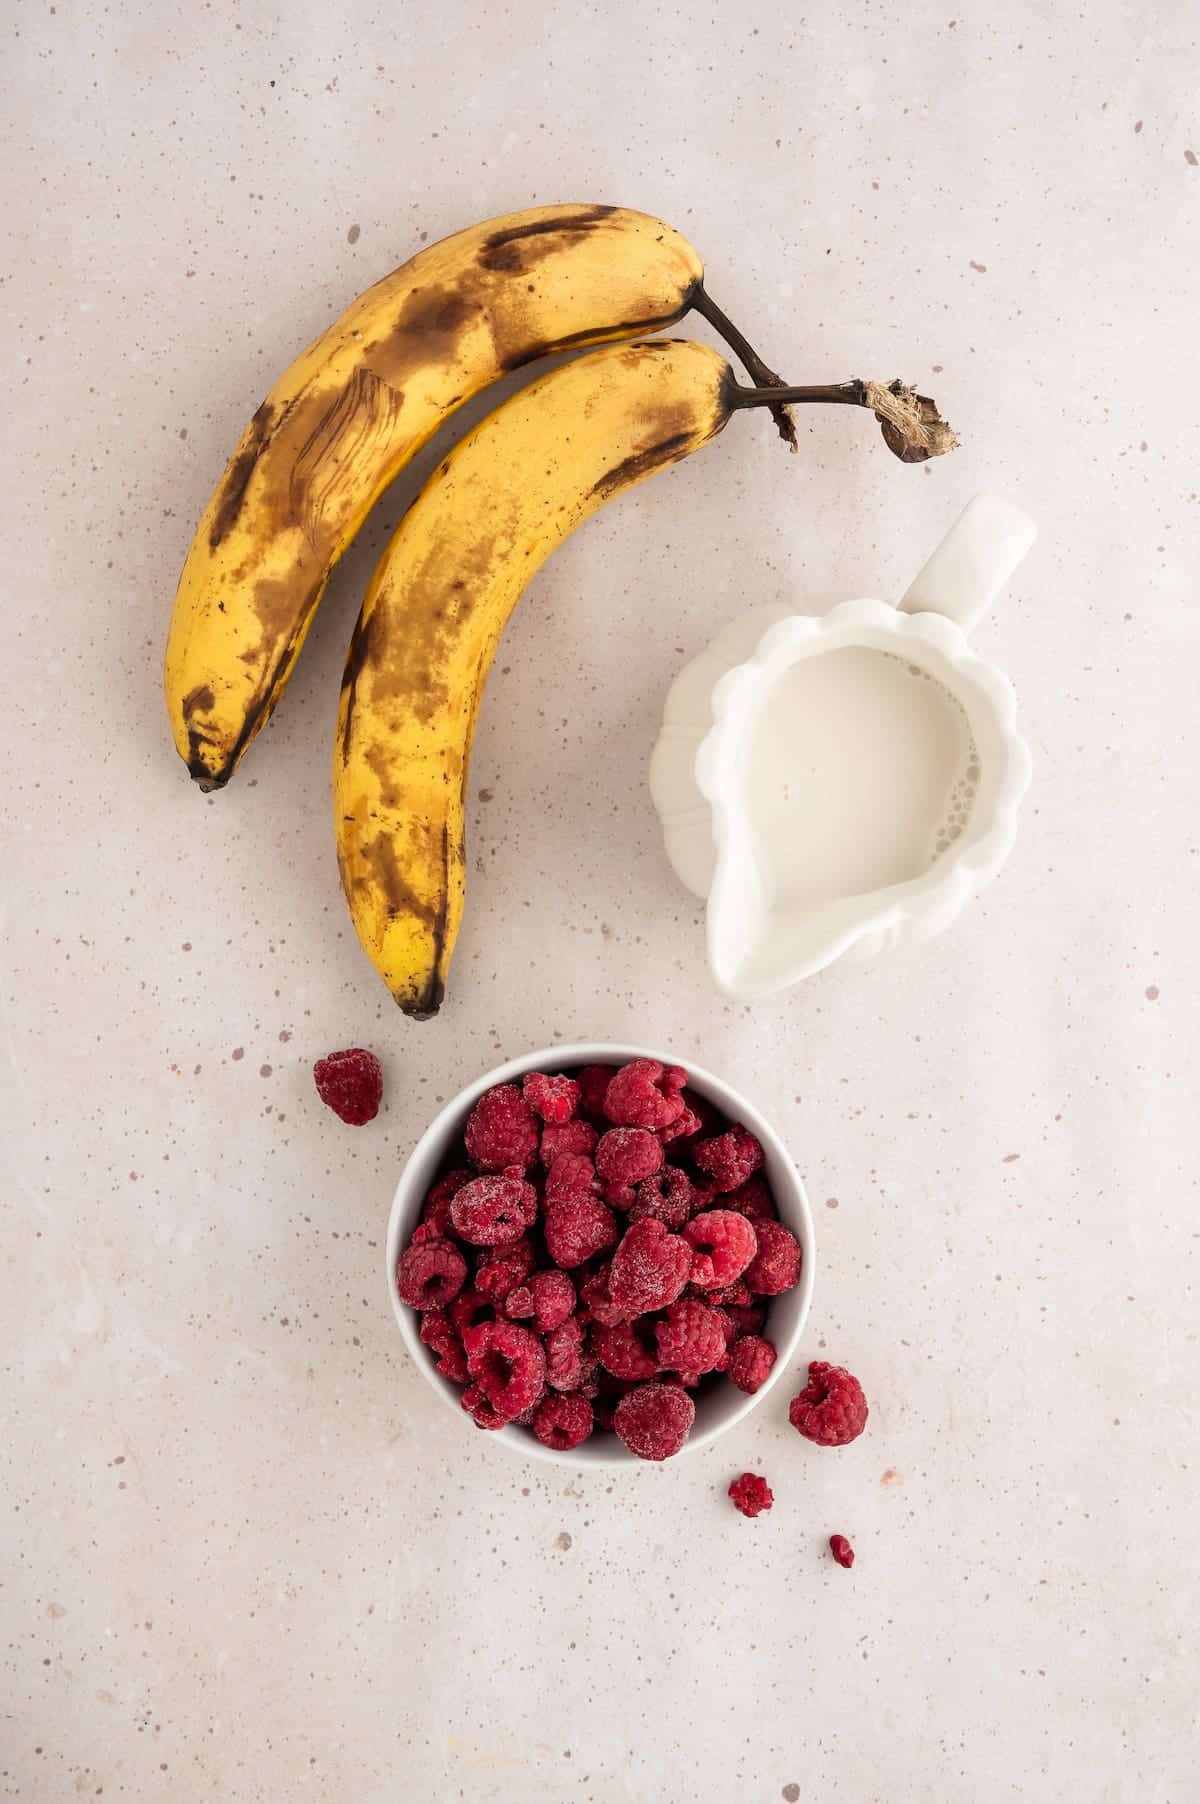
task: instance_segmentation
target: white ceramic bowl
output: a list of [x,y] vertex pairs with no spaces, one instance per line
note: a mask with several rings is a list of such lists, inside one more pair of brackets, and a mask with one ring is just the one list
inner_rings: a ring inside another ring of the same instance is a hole
[[[683,1453],[708,1446],[758,1406],[793,1362],[810,1304],[814,1279],[815,1244],[812,1218],[804,1186],[788,1152],[773,1128],[744,1096],[717,1077],[673,1053],[624,1044],[582,1043],[537,1050],[490,1070],[452,1099],[429,1125],[405,1164],[393,1199],[386,1242],[386,1270],[389,1295],[400,1331],[416,1366],[470,1434],[481,1434],[461,1408],[461,1388],[443,1378],[418,1333],[418,1317],[398,1296],[395,1280],[396,1263],[418,1222],[425,1199],[476,1101],[485,1091],[538,1069],[554,1073],[594,1063],[620,1065],[638,1057],[685,1065],[691,1087],[731,1119],[742,1123],[759,1139],[764,1151],[765,1172],[782,1221],[798,1239],[803,1252],[802,1277],[793,1291],[771,1300],[765,1332],[778,1350],[771,1375],[757,1393],[748,1397],[727,1381],[697,1399],[696,1421]],[[629,1453],[613,1435],[597,1435],[570,1452],[546,1448],[526,1428],[508,1427],[486,1435],[517,1454],[563,1465],[641,1467],[647,1464]]]

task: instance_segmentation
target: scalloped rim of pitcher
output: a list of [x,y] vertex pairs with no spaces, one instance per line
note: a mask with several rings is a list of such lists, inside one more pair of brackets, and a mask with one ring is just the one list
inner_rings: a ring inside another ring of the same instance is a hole
[[[710,805],[715,860],[707,904],[707,946],[711,973],[724,994],[745,998],[775,993],[827,967],[864,939],[892,933],[910,924],[930,935],[949,923],[973,896],[999,873],[1016,840],[1019,804],[1031,781],[1032,759],[1028,744],[1016,729],[1017,699],[1008,677],[974,653],[961,627],[935,613],[902,614],[884,601],[861,599],[844,602],[822,616],[791,615],[768,626],[750,657],[725,672],[711,690],[712,724],[697,747],[694,766],[696,785]],[[882,631],[906,643],[918,638],[940,655],[954,672],[978,691],[992,712],[1006,749],[1005,771],[985,824],[969,834],[947,863],[903,884],[878,891],[881,906],[861,921],[830,937],[819,957],[798,963],[781,979],[750,983],[722,976],[716,953],[716,933],[739,834],[744,834],[740,805],[725,794],[732,734],[742,726],[745,696],[771,667],[786,668],[800,651],[821,639],[855,644],[861,630]]]

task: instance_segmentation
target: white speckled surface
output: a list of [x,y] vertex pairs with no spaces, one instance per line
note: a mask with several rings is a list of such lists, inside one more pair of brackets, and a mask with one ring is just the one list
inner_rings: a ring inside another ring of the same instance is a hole
[[[9,8],[3,110],[7,598],[1,626],[10,746],[3,796],[3,1655],[0,1795],[43,1803],[72,1798],[668,1804],[1098,1800],[1182,1804],[1195,1788],[1196,1536],[1197,573],[1200,445],[1194,403],[1200,56],[1194,7],[927,7],[467,7],[59,4]],[[410,1026],[387,1005],[344,921],[328,830],[327,755],[344,640],[394,497],[336,580],[287,701],[230,792],[202,801],[169,749],[158,679],[167,612],[191,527],[243,423],[279,368],[358,290],[416,247],[478,217],[545,199],[614,199],[664,214],[701,247],[714,293],[794,381],[906,374],[940,398],[966,448],[928,473],[895,465],[858,414],[805,418],[802,460],[784,458],[760,420],[593,520],[540,577],[503,646],[474,757],[470,905],[448,1006],[435,1024]],[[460,1430],[404,1360],[381,1280],[379,1247],[398,1164],[437,1101],[496,1058],[557,1036],[667,1041],[731,1077],[790,1135],[817,1209],[822,1268],[805,1351],[850,1362],[873,1400],[869,1433],[841,1453],[802,1445],[774,1407],[680,1468],[567,1481]],[[1036,513],[1043,538],[978,642],[1015,679],[1038,767],[1020,841],[1003,877],[949,938],[747,1012],[710,991],[697,912],[668,875],[643,777],[663,692],[677,666],[747,602],[897,593],[964,500],[986,486]],[[343,1131],[311,1093],[313,1056],[364,1039],[387,1061],[387,1111],[371,1130]],[[769,1474],[777,1507],[751,1525],[721,1495],[743,1466]],[[852,1574],[821,1552],[831,1529],[858,1545]]]

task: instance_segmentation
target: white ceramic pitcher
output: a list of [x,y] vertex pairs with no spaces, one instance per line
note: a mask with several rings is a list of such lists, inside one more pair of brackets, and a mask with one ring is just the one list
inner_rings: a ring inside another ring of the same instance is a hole
[[708,952],[714,979],[725,993],[747,1000],[787,988],[844,956],[868,957],[891,945],[940,933],[1001,868],[1015,840],[1018,805],[1031,777],[1029,749],[1017,732],[1015,696],[1006,676],[976,657],[966,638],[1032,545],[1037,530],[1027,514],[986,494],[974,498],[895,607],[877,600],[848,601],[817,618],[764,610],[736,622],[679,674],[669,693],[649,775],[669,858],[685,886],[707,900]]

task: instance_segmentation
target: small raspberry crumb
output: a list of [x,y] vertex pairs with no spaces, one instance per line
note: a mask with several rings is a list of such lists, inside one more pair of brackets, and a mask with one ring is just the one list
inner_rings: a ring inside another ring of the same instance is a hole
[[522,1284],[533,1269],[536,1257],[533,1243],[523,1234],[519,1239],[509,1243],[486,1247],[478,1265],[474,1282],[478,1293],[498,1306],[504,1303],[515,1287]]
[[546,1382],[559,1391],[572,1391],[578,1388],[584,1376],[583,1343],[584,1337],[582,1324],[573,1316],[545,1336]]
[[684,1389],[677,1385],[646,1383],[627,1393],[617,1405],[613,1415],[613,1427],[624,1445],[639,1458],[660,1461],[677,1454],[685,1442],[695,1419],[695,1405]]
[[693,1262],[693,1254],[686,1240],[671,1233],[660,1220],[643,1220],[629,1226],[614,1252],[607,1287],[611,1302],[629,1317],[666,1308],[678,1298],[688,1281]]
[[382,1099],[382,1071],[378,1058],[370,1051],[359,1047],[335,1052],[317,1061],[314,1066],[315,1085],[321,1100],[349,1125],[364,1125],[376,1116]]
[[834,1534],[829,1537],[829,1547],[833,1558],[839,1566],[847,1569],[853,1566],[855,1558],[854,1550],[850,1542],[844,1535]]
[[396,1272],[397,1291],[402,1301],[414,1309],[423,1310],[443,1307],[457,1297],[466,1281],[467,1268],[461,1252],[449,1240],[431,1240],[408,1249],[399,1259]]
[[494,1174],[476,1178],[462,1188],[452,1200],[450,1207],[451,1222],[458,1236],[474,1245],[489,1246],[514,1241],[536,1221],[538,1204],[537,1193],[533,1186],[522,1179],[519,1167],[513,1166],[501,1175]]
[[580,1090],[580,1108],[583,1113],[597,1121],[604,1121],[604,1103],[609,1084],[617,1072],[618,1067],[600,1064],[583,1067],[575,1076]]
[[578,1083],[565,1076],[549,1076],[539,1073],[531,1073],[524,1078],[522,1088],[525,1099],[537,1115],[546,1123],[564,1124],[574,1115],[579,1105],[580,1091]]
[[431,1224],[439,1233],[446,1234],[450,1228],[450,1203],[462,1187],[471,1180],[473,1173],[465,1170],[452,1170],[439,1180],[430,1191],[424,1206],[422,1216],[423,1222]]
[[745,1471],[741,1476],[732,1481],[728,1489],[728,1494],[739,1511],[751,1520],[771,1508],[774,1500],[772,1491],[764,1477]]
[[756,1232],[750,1221],[741,1214],[723,1209],[713,1209],[694,1216],[684,1229],[684,1237],[694,1251],[690,1282],[700,1288],[720,1288],[734,1284],[747,1269],[757,1252]]
[[791,1425],[802,1435],[820,1445],[837,1446],[849,1444],[862,1433],[868,1417],[868,1406],[861,1385],[846,1369],[821,1361],[810,1362],[808,1385],[790,1402],[788,1414]]
[[538,1440],[548,1447],[563,1451],[570,1451],[588,1438],[593,1429],[593,1412],[591,1402],[579,1395],[552,1393],[539,1405],[532,1421],[533,1431]]
[[517,1086],[511,1083],[498,1086],[484,1094],[474,1106],[466,1124],[465,1139],[468,1155],[476,1166],[486,1171],[500,1172],[516,1165],[522,1172],[532,1162],[538,1146],[538,1127],[533,1111]]
[[725,1134],[697,1143],[692,1155],[697,1166],[710,1176],[720,1192],[731,1192],[740,1188],[763,1163],[762,1149],[756,1138],[741,1124],[734,1124]]
[[720,1315],[699,1301],[682,1298],[668,1308],[665,1317],[657,1322],[655,1330],[660,1363],[664,1369],[700,1374],[716,1369],[726,1354],[725,1333]]
[[[618,1237],[616,1219],[602,1201],[586,1192],[576,1192],[550,1202],[548,1188],[544,1227],[547,1250],[556,1264],[565,1269],[577,1267],[615,1244]],[[556,1162],[555,1173],[563,1161]]]
[[648,1131],[640,1128],[620,1127],[611,1129],[602,1136],[596,1149],[595,1162],[597,1171],[608,1186],[633,1186],[653,1176],[663,1164],[662,1146],[656,1137]]
[[691,1182],[683,1171],[671,1166],[664,1166],[660,1171],[637,1186],[636,1200],[629,1211],[630,1223],[644,1219],[658,1219],[675,1232],[682,1229],[687,1221],[694,1205],[695,1195]]
[[686,1073],[679,1067],[664,1068],[659,1061],[640,1059],[631,1062],[619,1070],[608,1085],[603,1108],[604,1115],[615,1125],[659,1130],[670,1126],[684,1113],[685,1105],[679,1093],[686,1082]]
[[639,1322],[626,1322],[609,1327],[599,1326],[593,1330],[592,1345],[601,1365],[616,1378],[626,1380],[642,1380],[654,1377],[660,1367],[649,1325]]
[[732,1383],[747,1394],[754,1394],[763,1384],[773,1368],[776,1360],[776,1349],[770,1341],[753,1335],[744,1335],[735,1341],[730,1351],[728,1375]]
[[599,1138],[597,1129],[588,1122],[578,1118],[558,1124],[549,1123],[542,1130],[540,1146],[540,1157],[543,1167],[548,1171],[558,1157],[565,1154],[582,1155],[590,1158],[594,1153]]
[[757,1240],[757,1253],[745,1273],[746,1282],[754,1293],[761,1296],[774,1296],[793,1288],[799,1279],[802,1261],[801,1249],[793,1234],[779,1222],[768,1219],[759,1219],[754,1224]]
[[532,1332],[509,1322],[494,1321],[473,1329],[466,1341],[468,1371],[498,1414],[509,1421],[530,1407],[542,1393],[546,1374],[546,1355],[541,1343]]

